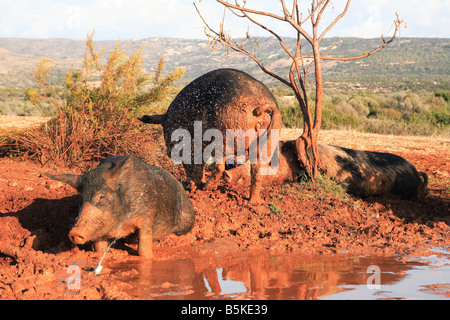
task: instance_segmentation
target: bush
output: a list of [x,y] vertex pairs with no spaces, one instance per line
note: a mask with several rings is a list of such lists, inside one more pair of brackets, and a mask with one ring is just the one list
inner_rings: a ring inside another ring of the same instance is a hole
[[[360,120],[357,113],[349,103],[344,100],[346,99],[341,97],[337,99],[331,99],[325,98],[324,101],[322,115],[322,129],[350,128],[353,128],[359,126]],[[337,105],[333,104],[337,102]]]
[[[375,133],[405,135],[432,135],[437,134],[448,135],[450,131],[450,111],[449,102],[445,102],[446,92],[430,93],[425,91],[411,92],[377,93],[366,92],[354,94],[335,90],[330,94],[325,95],[323,100],[322,129],[339,129],[343,128]],[[279,108],[283,117],[283,123],[288,127],[296,127],[301,128],[303,124],[302,115],[298,105],[283,105]]]
[[403,101],[399,103],[399,107],[400,111],[407,112],[411,112],[418,113],[422,111],[428,109],[422,103],[418,95],[410,93],[406,95],[403,99]]
[[[80,70],[71,70],[67,72],[64,85],[50,85],[47,80],[53,67],[52,62],[45,58],[34,71],[35,78],[41,89],[37,91],[30,90],[26,93],[29,100],[37,106],[48,105],[54,117],[44,125],[36,129],[23,133],[18,139],[25,146],[29,154],[36,155],[43,164],[48,161],[63,162],[70,166],[84,161],[99,160],[112,154],[125,153],[129,152],[130,148],[124,141],[125,136],[134,134],[140,130],[139,123],[136,119],[141,113],[142,108],[163,99],[172,87],[172,83],[177,80],[183,75],[184,70],[176,69],[163,78],[162,73],[164,66],[164,57],[160,61],[155,75],[151,77],[144,73],[142,57],[142,49],[134,52],[131,56],[126,56],[123,50],[119,50],[119,42],[106,59],[103,52],[94,52],[93,34],[88,36],[83,66]],[[153,79],[151,89],[147,92],[143,92],[143,87]]]
[[435,93],[436,98],[437,97],[442,97],[447,103],[450,99],[450,91],[445,91],[441,90]]
[[435,124],[440,127],[445,128],[450,126],[450,108],[447,108],[443,110],[438,110],[433,112],[432,114],[433,114]]
[[379,104],[374,100],[370,98],[358,96],[355,96],[350,99],[349,100],[348,102],[359,116],[364,116],[364,117],[368,115],[372,112],[377,112],[379,108]]
[[304,123],[303,120],[303,116],[301,112],[300,108],[298,104],[292,106],[281,105],[279,108],[283,121],[283,123],[286,127],[291,128],[303,128]]

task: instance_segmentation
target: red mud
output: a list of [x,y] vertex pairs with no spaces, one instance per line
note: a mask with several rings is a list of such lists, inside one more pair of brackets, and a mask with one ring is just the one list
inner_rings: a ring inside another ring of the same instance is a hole
[[[337,195],[330,191],[304,184],[293,183],[261,190],[263,204],[249,207],[247,198],[250,188],[235,189],[222,185],[214,192],[199,191],[189,194],[196,211],[196,222],[192,232],[180,237],[173,235],[154,243],[155,262],[202,253],[251,254],[257,252],[284,254],[288,252],[313,255],[334,253],[367,256],[397,256],[405,258],[417,255],[427,255],[429,248],[450,244],[449,182],[450,156],[448,141],[436,139],[382,137],[373,135],[362,138],[360,133],[323,132],[322,139],[326,142],[352,148],[397,153],[429,175],[429,193],[423,200],[413,201],[382,197],[362,199]],[[67,236],[75,220],[80,200],[73,188],[47,178],[43,172],[60,173],[77,172],[77,170],[47,165],[43,168],[30,160],[0,158],[0,266],[0,299],[126,299],[131,297],[113,282],[104,277],[95,277],[91,271],[101,257],[87,245],[80,247],[71,244]],[[157,134],[140,138],[135,154],[147,162],[157,164],[167,169],[179,179],[184,179],[183,168],[174,166],[164,154],[162,138]],[[139,260],[136,254],[136,244],[119,241],[108,254],[107,261],[125,262]],[[83,274],[83,287],[74,294],[68,294],[66,284],[68,266],[78,264]],[[354,141],[362,141],[362,146]]]

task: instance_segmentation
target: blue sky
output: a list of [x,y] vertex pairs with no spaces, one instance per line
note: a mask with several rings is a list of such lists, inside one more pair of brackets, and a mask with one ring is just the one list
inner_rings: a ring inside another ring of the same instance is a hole
[[[213,0],[140,0],[0,0],[0,37],[43,38],[60,37],[74,39],[85,39],[87,34],[95,28],[97,40],[138,39],[153,37],[171,37],[204,39],[203,25],[196,12],[192,3],[195,1],[204,15],[212,26],[218,26],[223,13],[222,6]],[[326,36],[354,36],[368,38],[374,38],[384,34],[386,38],[393,30],[393,22],[396,12],[406,20],[407,28],[401,28],[401,37],[441,37],[450,38],[450,0],[353,0],[348,13]],[[248,8],[262,9],[281,14],[281,6],[279,0],[247,0]],[[246,21],[234,19],[229,13],[226,19],[225,29],[235,36],[244,35],[248,25]],[[262,21],[282,35],[293,36],[292,28],[285,24],[275,24],[271,21],[262,19]],[[333,0],[328,12],[330,19],[341,12],[345,4],[345,0]],[[250,26],[250,34],[258,36],[267,36],[268,34],[259,28]],[[303,11],[306,15],[308,6],[302,5]],[[303,5],[311,2],[307,0],[298,2]],[[287,5],[293,1],[286,0]]]

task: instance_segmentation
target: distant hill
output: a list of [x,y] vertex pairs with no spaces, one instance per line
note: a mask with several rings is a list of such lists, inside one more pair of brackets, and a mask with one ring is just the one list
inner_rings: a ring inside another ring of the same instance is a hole
[[[371,57],[353,62],[323,62],[324,78],[328,87],[344,87],[382,89],[403,89],[450,90],[450,39],[412,38],[402,38]],[[252,60],[244,55],[232,52],[226,58],[223,49],[218,49],[213,52],[207,45],[205,40],[162,38],[151,38],[140,40],[121,40],[121,45],[128,53],[145,46],[143,56],[146,68],[150,72],[154,70],[161,56],[165,55],[168,71],[176,66],[185,67],[187,71],[182,81],[185,83],[213,69],[227,67],[239,69],[247,72],[268,84],[278,84],[278,82],[264,74]],[[85,41],[64,39],[34,39],[0,38],[0,88],[24,88],[36,85],[31,75],[32,70],[42,58],[51,58],[57,66],[55,73],[57,77],[63,77],[68,68],[80,66],[84,55]],[[275,39],[262,37],[259,41],[258,54],[266,65],[282,75],[286,74],[291,61]],[[343,56],[358,55],[375,48],[381,43],[380,39],[343,38],[328,54],[335,56]],[[95,45],[96,49],[112,50],[117,41],[96,41]],[[324,39],[322,43],[324,48],[331,46],[338,39]],[[295,39],[285,39],[289,47],[294,47]],[[308,53],[308,45],[304,44],[305,52]]]

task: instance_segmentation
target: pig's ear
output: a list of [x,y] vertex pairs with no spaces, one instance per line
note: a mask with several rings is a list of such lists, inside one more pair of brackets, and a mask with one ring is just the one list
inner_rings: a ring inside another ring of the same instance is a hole
[[108,171],[110,175],[120,175],[124,173],[124,172],[128,172],[132,170],[133,166],[133,157],[135,156],[129,155],[127,156],[123,156],[119,159],[114,164]]
[[130,175],[134,168],[134,163],[136,158],[132,155],[130,155],[125,158],[124,159],[121,163],[117,165],[117,171],[116,175],[118,179],[119,176],[125,176],[125,177]]
[[116,161],[110,168],[103,173],[103,176],[107,185],[110,189],[114,190],[116,189],[118,180],[121,180],[120,177],[125,177],[129,176],[133,169],[133,163],[134,161],[133,156],[123,156]]
[[79,188],[81,178],[80,180],[81,175],[69,174],[54,175],[47,173],[44,174],[48,176],[48,177],[54,180],[59,181],[66,183],[75,188]]

